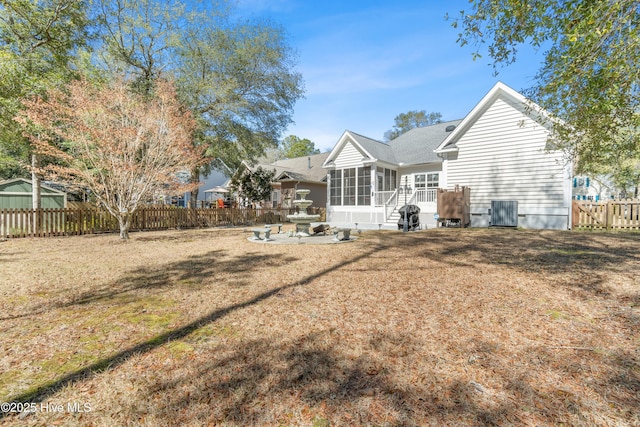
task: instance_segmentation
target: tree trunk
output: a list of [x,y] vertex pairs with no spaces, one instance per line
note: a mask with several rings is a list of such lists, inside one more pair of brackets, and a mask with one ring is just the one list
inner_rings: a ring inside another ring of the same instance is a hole
[[197,208],[197,200],[199,192],[199,190],[197,187],[190,192],[190,197],[189,206],[192,210],[193,209]]
[[40,222],[41,222],[39,217],[41,205],[41,180],[38,174],[37,169],[39,166],[39,160],[37,154],[31,154],[31,167],[32,189],[32,199],[33,219],[33,231],[35,235],[38,235],[40,228]]
[[[197,202],[199,191],[199,186],[195,186],[190,192],[190,196],[189,207],[193,209],[197,208]],[[194,168],[191,172],[191,183],[195,184],[199,183],[200,172],[200,168]]]
[[122,213],[118,216],[118,220],[120,229],[120,239],[124,240],[128,240],[129,238],[129,231],[131,224],[131,215],[127,213],[128,214],[124,214]]
[[36,154],[32,154],[31,159],[31,167],[32,189],[32,206],[33,210],[41,208],[41,181],[39,176],[37,172],[37,168],[39,167],[39,160]]

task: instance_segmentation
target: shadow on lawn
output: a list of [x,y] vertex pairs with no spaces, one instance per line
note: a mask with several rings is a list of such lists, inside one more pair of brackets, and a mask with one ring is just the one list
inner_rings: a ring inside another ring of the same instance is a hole
[[[439,261],[473,269],[486,266],[504,266],[519,273],[542,275],[549,283],[568,290],[580,299],[601,298],[610,300],[613,308],[611,314],[619,319],[630,328],[637,329],[640,324],[640,316],[624,309],[640,306],[640,277],[636,273],[640,268],[640,234],[574,232],[568,231],[487,229],[489,230],[473,230],[467,233],[440,233],[429,236],[430,244],[434,249],[430,251],[422,251],[421,256]],[[613,271],[627,277],[630,285],[638,284],[629,294],[613,293],[611,288],[607,285],[609,273]]]
[[[105,370],[118,366],[133,356],[148,352],[165,344],[170,341],[181,339],[206,325],[214,322],[235,311],[255,305],[276,295],[285,290],[302,286],[334,270],[357,262],[384,247],[375,245],[371,250],[338,263],[292,283],[266,291],[246,301],[216,310],[182,327],[168,331],[113,355],[37,388],[27,393],[10,398],[7,401],[20,402],[39,402],[54,394],[62,388],[83,380]],[[135,290],[160,287],[168,285],[167,280],[175,274],[181,280],[210,276],[220,269],[234,269],[234,280],[249,280],[255,272],[251,269],[275,263],[289,262],[296,259],[278,257],[272,254],[251,253],[220,263],[213,263],[208,253],[166,266],[162,271],[139,269],[132,272],[131,276],[101,290],[83,295],[80,299],[67,304],[82,304],[97,300],[110,298],[123,293]],[[0,420],[8,414],[0,412]]]
[[136,232],[134,231],[131,235],[131,240],[137,242],[175,242],[175,243],[196,241],[202,239],[207,239],[225,237],[238,237],[238,232],[243,230],[243,228],[235,227],[231,227],[227,228],[223,227],[215,227],[217,228],[193,229],[186,233],[145,232],[147,231]]
[[[540,389],[531,371],[554,378],[566,378],[578,384],[589,379],[591,362],[596,359],[609,365],[606,373],[588,387],[604,400],[616,405],[623,419],[633,420],[640,402],[640,368],[637,355],[622,353],[616,356],[580,350],[567,362],[568,349],[531,348],[520,366],[506,365],[499,354],[501,349],[490,343],[474,342],[469,344],[469,352],[476,354],[479,366],[496,376],[503,389],[497,392],[473,381],[469,376],[456,373],[442,379],[437,360],[417,377],[404,377],[401,369],[404,358],[411,358],[423,345],[411,337],[382,334],[372,337],[365,351],[355,357],[339,344],[340,337],[331,336],[332,330],[305,334],[294,342],[273,342],[265,339],[212,348],[210,354],[190,360],[187,375],[169,372],[157,379],[144,397],[154,414],[184,424],[200,421],[246,424],[290,424],[296,415],[289,412],[308,406],[307,418],[310,424],[315,417],[326,418],[341,424],[373,424],[406,425],[419,424],[418,420],[431,420],[435,423],[457,422],[480,425],[526,423],[530,420],[553,424],[563,419],[586,424],[582,414],[595,416],[593,404],[587,398],[565,391]],[[133,356],[151,351],[173,340],[185,339],[189,334],[234,312],[260,303],[288,289],[300,287],[336,269],[348,267],[357,271],[358,261],[370,257],[385,257],[385,250],[404,251],[444,262],[457,262],[469,267],[498,264],[520,271],[561,276],[579,268],[594,279],[586,285],[564,281],[562,285],[605,298],[612,298],[603,285],[606,269],[639,262],[636,239],[626,240],[626,244],[612,250],[601,244],[597,236],[549,233],[527,234],[530,244],[522,248],[523,233],[480,233],[471,239],[457,239],[455,234],[441,233],[385,236],[384,245],[371,240],[371,249],[294,282],[269,290],[243,302],[213,311],[189,324],[157,336],[10,400],[20,402],[39,402],[55,394],[58,390],[120,365]],[[270,262],[283,263],[272,254],[252,253],[236,259],[212,263],[211,258],[225,254],[214,252],[169,265],[162,271],[139,269],[110,288],[82,296],[73,304],[83,304],[138,289],[159,289],[171,278],[183,280],[209,277],[221,268],[238,268],[240,282],[250,280],[254,269]],[[278,401],[285,402],[280,410],[267,406]],[[292,399],[303,406],[286,406]],[[413,349],[407,353],[399,353],[400,348]],[[638,296],[628,296],[635,302]]]
[[605,235],[607,242],[621,243],[613,248],[600,241],[602,235],[573,232],[563,232],[507,230],[485,230],[487,231],[467,234],[464,239],[446,239],[445,235],[438,235],[439,240],[446,245],[446,249],[438,253],[445,257],[457,257],[463,262],[507,265],[522,271],[556,273],[585,271],[591,273],[601,271],[606,268],[614,268],[619,264],[631,261],[640,262],[640,236]]
[[[322,425],[322,419],[338,425],[479,425],[556,424],[560,419],[569,424],[591,424],[602,419],[589,395],[574,394],[571,387],[580,387],[582,381],[588,381],[591,353],[579,354],[579,363],[586,371],[576,373],[576,366],[564,363],[565,351],[560,354],[543,348],[530,349],[527,354],[529,360],[515,366],[503,362],[497,348],[481,343],[471,343],[467,351],[479,355],[476,362],[458,361],[456,357],[431,363],[419,357],[426,344],[414,341],[410,336],[378,335],[356,356],[329,330],[306,334],[287,342],[260,339],[242,343],[240,347],[220,345],[189,359],[189,371],[168,371],[160,378],[149,373],[150,378],[139,379],[140,388],[148,391],[139,398],[149,406],[130,405],[125,409],[133,419],[150,415],[177,425],[197,422],[210,425],[300,425]],[[631,365],[625,371],[616,360],[610,372],[610,381],[591,385],[592,391],[601,395],[600,404],[618,405],[623,419],[632,420],[640,401],[637,397],[638,377],[628,378]],[[535,376],[564,377],[570,384],[539,385]],[[493,384],[500,384],[496,389],[473,380],[474,374],[489,375]],[[418,348],[418,353],[403,353],[402,348]],[[411,370],[417,363],[421,370]]]
[[[504,230],[487,230],[468,234],[462,239],[448,238],[443,233],[432,240],[435,246],[445,248],[434,253],[425,252],[422,256],[439,258],[444,262],[452,261],[462,266],[502,265],[520,272],[547,274],[550,279],[557,275],[570,274],[574,280],[563,280],[561,284],[566,287],[596,295],[609,295],[609,290],[603,285],[607,271],[616,270],[633,272],[635,263],[640,269],[640,235],[598,234],[571,232]],[[606,244],[617,244],[613,247]]]
[[239,257],[229,258],[224,250],[215,250],[154,268],[142,267],[129,272],[121,279],[100,287],[97,286],[89,291],[74,293],[70,296],[62,292],[66,299],[62,301],[49,301],[35,306],[27,313],[11,315],[0,317],[0,321],[38,315],[50,310],[94,303],[103,301],[107,302],[121,295],[138,291],[161,292],[164,288],[179,286],[183,283],[189,283],[190,289],[197,285],[212,284],[208,280],[223,272],[233,271],[234,286],[240,287],[249,283],[253,275],[261,268],[276,266],[297,260],[295,258],[255,252],[247,253]]

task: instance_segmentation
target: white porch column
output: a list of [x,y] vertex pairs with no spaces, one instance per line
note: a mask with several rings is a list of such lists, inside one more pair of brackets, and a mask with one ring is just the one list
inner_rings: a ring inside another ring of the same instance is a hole
[[326,213],[327,219],[326,217],[327,222],[329,220],[328,215],[329,217],[329,207],[331,202],[330,198],[331,186],[331,179],[330,171],[328,171],[327,174],[326,183],[327,181],[326,190]]

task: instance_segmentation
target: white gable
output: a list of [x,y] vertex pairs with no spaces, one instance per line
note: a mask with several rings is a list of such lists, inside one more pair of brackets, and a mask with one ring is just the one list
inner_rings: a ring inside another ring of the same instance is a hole
[[352,141],[347,141],[340,152],[336,157],[334,161],[337,168],[360,167],[363,163],[362,158],[363,160],[364,153],[357,148]]
[[557,151],[547,152],[545,149],[547,144],[548,130],[529,116],[525,107],[509,98],[498,97],[488,104],[486,108],[455,142],[458,149],[457,157],[452,154],[447,166],[447,186],[452,187],[457,184],[471,187],[471,205],[489,207],[491,200],[517,200],[521,208],[543,208],[566,207],[565,162],[562,153]]

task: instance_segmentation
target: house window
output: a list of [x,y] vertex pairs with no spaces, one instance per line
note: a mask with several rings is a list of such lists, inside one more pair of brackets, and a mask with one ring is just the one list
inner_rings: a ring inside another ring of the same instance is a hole
[[437,173],[430,173],[432,174],[427,174],[426,179],[426,187],[429,188],[438,188],[439,186],[439,174]]
[[346,205],[353,206],[357,205],[366,206],[371,204],[371,167],[361,167],[359,168],[352,168],[340,170],[333,170],[329,171],[329,179],[330,191],[329,189],[330,205],[335,206]]
[[355,167],[350,169],[343,169],[343,184],[344,188],[343,197],[343,205],[356,205],[356,189],[357,191],[356,182],[356,171]]
[[338,206],[342,205],[342,170],[330,170],[330,204],[334,206]]
[[429,174],[418,174],[414,175],[414,186],[416,190],[420,190],[438,188],[439,184],[439,173],[431,173]]
[[590,186],[590,181],[589,177],[574,177],[573,184],[573,188],[585,187],[585,188]]
[[357,205],[371,205],[371,194],[370,190],[371,186],[371,169],[368,167],[362,167],[357,169],[357,195]]

